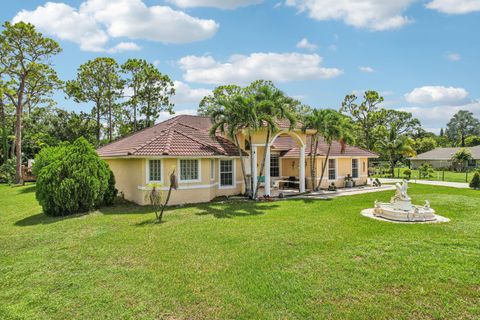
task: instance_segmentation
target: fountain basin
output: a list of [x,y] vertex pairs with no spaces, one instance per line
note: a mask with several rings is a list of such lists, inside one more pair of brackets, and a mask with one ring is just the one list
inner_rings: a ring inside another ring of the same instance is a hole
[[437,219],[437,217],[435,214],[435,210],[427,206],[412,205],[409,200],[404,203],[399,203],[398,201],[394,203],[378,203],[377,201],[373,214],[375,216],[380,217],[391,220],[409,222],[418,222],[433,221]]

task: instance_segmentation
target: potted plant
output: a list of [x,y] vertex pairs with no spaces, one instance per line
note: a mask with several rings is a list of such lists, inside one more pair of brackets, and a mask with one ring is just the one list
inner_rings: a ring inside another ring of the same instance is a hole
[[345,188],[352,188],[354,186],[354,182],[353,179],[350,174],[347,174],[346,178],[345,176]]

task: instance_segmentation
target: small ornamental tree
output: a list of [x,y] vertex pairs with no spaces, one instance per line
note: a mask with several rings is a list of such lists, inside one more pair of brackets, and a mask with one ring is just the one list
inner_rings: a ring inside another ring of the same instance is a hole
[[472,179],[469,185],[471,187],[469,188],[477,189],[475,190],[480,189],[480,172],[478,171],[477,170],[474,174]]
[[433,168],[430,164],[427,163],[423,163],[418,169],[420,178],[423,179],[427,179],[433,177],[434,172],[435,172]]
[[[37,180],[37,185],[36,196],[46,215],[57,216],[62,216],[76,213],[89,211],[98,207],[103,204],[111,204],[116,195],[117,191],[114,186],[115,181],[112,173],[107,164],[99,158],[92,146],[83,138],[79,138],[73,144],[53,153],[53,159],[44,159],[47,165],[39,169]],[[43,157],[48,158],[44,153]]]

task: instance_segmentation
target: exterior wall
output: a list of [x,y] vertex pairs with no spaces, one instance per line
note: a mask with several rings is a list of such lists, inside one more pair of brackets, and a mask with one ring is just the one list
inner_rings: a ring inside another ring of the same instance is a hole
[[442,168],[449,168],[452,166],[452,162],[449,160],[427,160],[411,159],[411,165],[412,169],[418,169],[422,164],[426,163],[431,165],[432,167],[437,169]]
[[143,193],[137,187],[144,184],[146,179],[146,171],[144,159],[104,159],[110,167],[114,174],[116,182],[116,187],[126,200],[141,204],[145,201]]
[[[162,183],[163,196],[166,196],[169,184],[169,177],[173,169],[176,169],[179,189],[172,191],[171,197],[169,203],[171,205],[207,202],[218,196],[228,196],[240,194],[243,188],[243,179],[241,171],[241,167],[239,159],[234,158],[234,186],[230,187],[219,187],[219,158],[213,159],[215,164],[214,175],[212,180],[210,176],[210,158],[197,159],[200,161],[200,177],[199,181],[180,181],[179,168],[179,158],[157,158],[162,160]],[[141,205],[149,205],[147,184],[150,183],[147,179],[148,165],[148,159],[105,159],[114,173],[116,180],[116,187],[123,195],[125,199]]]

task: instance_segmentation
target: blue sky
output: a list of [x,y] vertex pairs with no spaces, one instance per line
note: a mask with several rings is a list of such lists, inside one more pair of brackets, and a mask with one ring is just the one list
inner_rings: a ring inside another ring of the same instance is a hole
[[[475,30],[480,30],[480,0],[355,0],[142,0],[93,0],[52,2],[23,0],[1,2],[0,17],[2,21],[30,21],[44,33],[59,41],[64,51],[53,60],[62,79],[67,80],[75,77],[77,67],[86,60],[101,56],[110,56],[122,62],[131,57],[144,58],[154,63],[174,80],[177,88],[176,113],[194,113],[200,99],[217,85],[228,83],[246,84],[255,78],[271,79],[288,94],[316,108],[338,108],[346,94],[370,89],[380,91],[386,99],[385,107],[410,111],[422,120],[424,127],[437,132],[457,110],[463,109],[470,110],[480,117],[480,88],[479,84],[480,64],[480,38]],[[56,98],[60,107],[87,111],[91,106],[75,104],[57,93]]]

